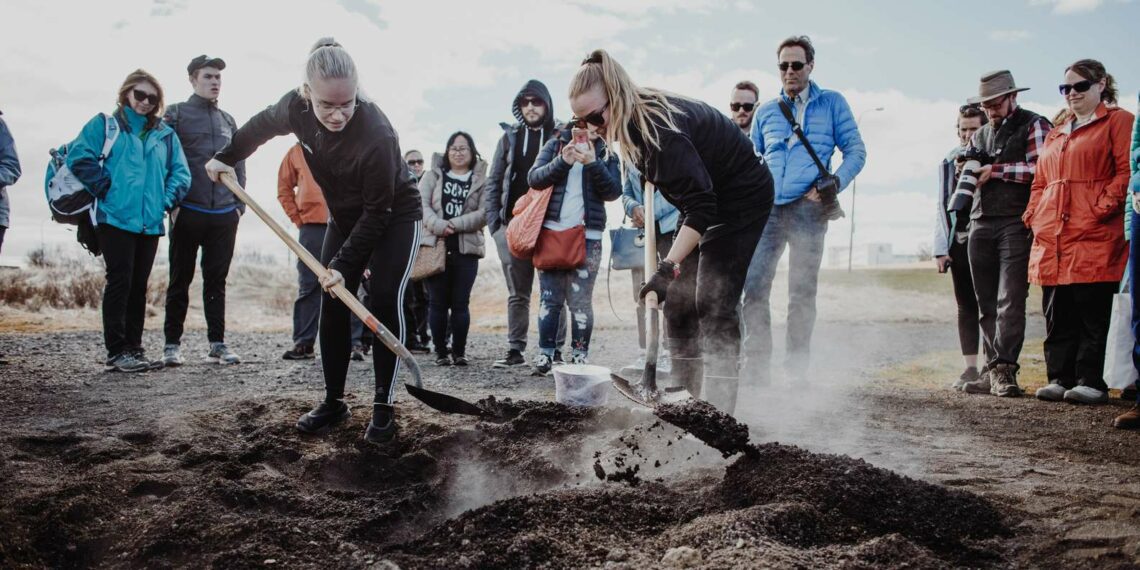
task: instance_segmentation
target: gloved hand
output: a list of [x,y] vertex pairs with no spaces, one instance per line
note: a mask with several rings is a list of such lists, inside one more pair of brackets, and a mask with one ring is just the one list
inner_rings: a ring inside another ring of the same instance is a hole
[[658,303],[662,303],[665,301],[667,289],[679,273],[679,267],[668,259],[664,259],[659,262],[657,269],[647,282],[642,285],[639,294],[639,298],[644,299],[649,292],[656,293]]

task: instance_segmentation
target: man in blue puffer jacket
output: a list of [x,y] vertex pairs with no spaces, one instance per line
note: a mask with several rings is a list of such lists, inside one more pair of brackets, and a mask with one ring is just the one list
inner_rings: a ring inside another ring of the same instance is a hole
[[744,291],[743,317],[746,329],[744,349],[748,359],[746,375],[762,386],[768,383],[772,346],[769,296],[777,264],[787,245],[791,250],[789,269],[789,299],[786,352],[788,372],[799,382],[805,379],[809,362],[810,344],[816,313],[815,298],[828,221],[817,184],[822,179],[819,170],[780,108],[780,100],[788,105],[819,158],[829,170],[832,156],[837,147],[843,154],[843,162],[833,174],[838,179],[835,189],[841,191],[863,168],[866,156],[865,148],[851,110],[843,96],[836,92],[822,89],[809,79],[814,66],[814,49],[808,37],[799,36],[785,39],[776,50],[783,88],[779,97],[761,105],[754,117],[751,136],[757,154],[764,157],[774,178],[776,194],[775,204],[749,268]]

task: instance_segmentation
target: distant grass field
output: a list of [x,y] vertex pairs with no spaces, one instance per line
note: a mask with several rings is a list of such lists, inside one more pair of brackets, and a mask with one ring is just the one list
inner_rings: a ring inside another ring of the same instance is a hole
[[[820,274],[820,288],[829,287],[845,287],[876,286],[891,290],[906,291],[936,295],[947,295],[953,298],[953,288],[950,274],[938,274],[931,263],[930,267],[887,268],[881,269],[861,269],[850,272],[843,270],[822,270]],[[1041,314],[1041,287],[1030,286],[1027,302],[1027,314]]]

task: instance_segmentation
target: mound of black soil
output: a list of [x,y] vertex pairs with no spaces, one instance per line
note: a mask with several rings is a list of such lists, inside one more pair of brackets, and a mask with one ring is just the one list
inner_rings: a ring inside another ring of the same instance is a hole
[[740,423],[733,417],[698,399],[690,399],[680,403],[658,405],[654,412],[656,416],[686,431],[710,446],[722,452],[725,458],[737,453],[748,450],[749,434],[748,427]]

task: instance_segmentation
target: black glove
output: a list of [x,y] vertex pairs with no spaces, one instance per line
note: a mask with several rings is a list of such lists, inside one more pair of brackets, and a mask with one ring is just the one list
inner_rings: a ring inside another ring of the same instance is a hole
[[677,265],[666,259],[659,261],[658,267],[647,283],[643,283],[639,293],[639,298],[644,299],[650,291],[656,293],[658,303],[663,303],[666,297],[666,293],[669,286],[675,278],[679,269]]

